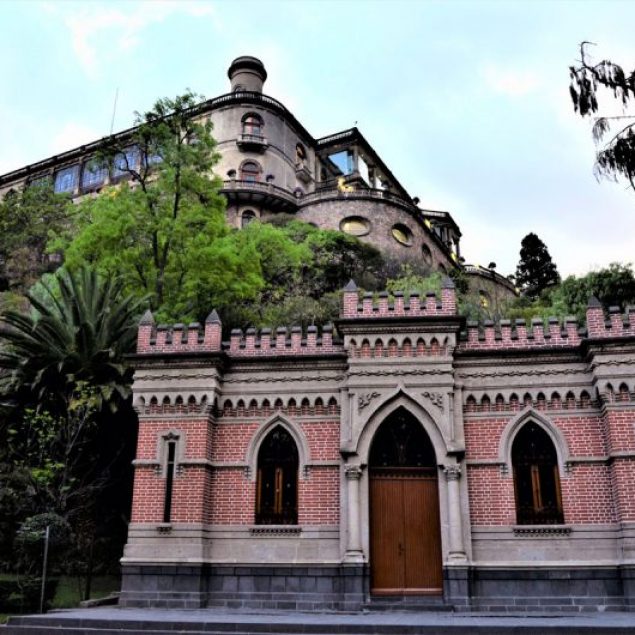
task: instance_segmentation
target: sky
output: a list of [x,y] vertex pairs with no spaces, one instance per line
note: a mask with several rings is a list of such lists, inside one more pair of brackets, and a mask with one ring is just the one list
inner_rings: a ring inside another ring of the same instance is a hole
[[[228,0],[124,1],[95,2],[4,0],[0,2],[0,174],[108,135],[114,118],[114,132],[132,125],[134,111],[148,109],[157,98],[181,94],[188,88],[209,98],[228,92],[227,68],[234,57],[253,54],[263,60],[269,75],[264,92],[282,101],[316,138],[356,125],[411,195],[419,197],[421,207],[449,211],[460,226],[462,255],[472,264],[496,263],[500,274],[514,273],[521,241],[528,232],[536,232],[546,244],[562,275],[582,275],[594,268],[635,260],[635,194],[624,182],[596,181],[593,170],[595,152],[590,121],[575,115],[568,93],[568,67],[578,60],[580,41],[594,41],[591,51],[596,62],[607,57],[629,70],[635,69],[635,42],[632,37],[635,1],[469,1],[289,0],[282,2]],[[621,114],[608,96],[606,112]]]

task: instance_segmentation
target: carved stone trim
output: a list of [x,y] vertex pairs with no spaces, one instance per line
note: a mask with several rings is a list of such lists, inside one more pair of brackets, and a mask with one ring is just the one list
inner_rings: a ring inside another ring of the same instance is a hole
[[372,391],[374,392],[365,393],[358,396],[358,410],[361,411],[365,408],[371,403],[373,399],[380,396],[380,392]]
[[348,480],[358,480],[361,478],[363,471],[362,467],[358,465],[350,464],[344,466],[345,475]]
[[262,525],[258,526],[253,526],[249,528],[250,535],[257,536],[296,536],[302,534],[302,528],[298,526]]
[[557,537],[566,537],[570,535],[572,530],[571,526],[565,525],[518,525],[513,527],[514,535],[518,537],[542,537],[546,538]]
[[444,401],[443,394],[439,392],[423,391],[422,396],[427,399],[442,412],[444,411]]
[[457,464],[458,465],[448,465],[444,466],[443,470],[447,481],[451,481],[460,479],[461,473],[461,466]]

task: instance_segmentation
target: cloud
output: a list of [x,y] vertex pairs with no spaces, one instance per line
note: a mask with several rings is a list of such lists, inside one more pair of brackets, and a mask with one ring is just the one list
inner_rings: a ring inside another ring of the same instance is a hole
[[482,77],[484,78],[488,86],[498,93],[511,97],[521,97],[536,91],[539,86],[539,80],[537,76],[534,72],[515,69],[511,70],[502,68],[494,65],[487,65],[481,72]]
[[157,0],[151,3],[137,3],[128,5],[98,4],[74,5],[69,9],[62,5],[41,4],[42,10],[50,14],[57,11],[70,33],[71,44],[79,64],[89,78],[95,79],[99,76],[101,64],[106,60],[111,60],[115,53],[126,53],[140,45],[143,31],[150,25],[163,22],[170,17],[182,15],[198,18],[215,15],[215,10],[211,3],[185,0]]
[[88,126],[74,122],[69,122],[65,124],[51,140],[48,153],[52,155],[58,154],[72,149],[81,145],[90,143],[107,134],[106,129],[100,132]]

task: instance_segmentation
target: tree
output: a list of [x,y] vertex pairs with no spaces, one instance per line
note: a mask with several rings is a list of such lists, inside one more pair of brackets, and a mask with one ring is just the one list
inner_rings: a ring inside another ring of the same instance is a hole
[[[635,190],[635,116],[625,112],[635,95],[635,69],[627,74],[622,67],[607,59],[593,65],[589,60],[586,48],[591,42],[582,42],[580,46],[580,59],[577,66],[570,66],[570,93],[574,108],[582,117],[594,115],[599,111],[599,97],[602,87],[612,93],[614,99],[618,100],[624,110],[624,114],[611,116],[607,115],[595,117],[592,133],[597,146],[596,163],[595,169],[598,176],[615,178],[621,176],[627,178],[631,186]],[[619,126],[617,132],[612,133],[611,127],[614,123]]]
[[27,297],[32,307],[31,312],[8,311],[2,314],[0,368],[3,373],[0,387],[5,409],[0,425],[0,535],[4,558],[13,558],[13,539],[18,526],[43,513],[55,513],[72,527],[74,563],[84,562],[83,569],[89,573],[92,566],[92,546],[100,533],[110,536],[114,545],[122,545],[125,539],[122,515],[128,513],[132,474],[130,468],[136,437],[136,420],[129,398],[133,371],[125,364],[124,355],[131,351],[136,334],[136,323],[144,301],[122,296],[122,282],[101,277],[93,271],[85,268],[73,272],[63,269],[34,287]]
[[0,334],[3,349],[0,353],[0,370],[4,372],[0,384],[0,395],[18,404],[36,403],[39,409],[45,409],[57,414],[68,410],[68,403],[80,381],[96,389],[99,411],[106,406],[113,411],[130,395],[131,373],[122,356],[131,351],[136,334],[136,319],[144,302],[129,296],[123,297],[122,282],[109,278],[103,278],[93,271],[85,267],[73,272],[61,268],[48,282],[43,280],[28,293],[27,297],[34,310],[29,313],[12,310],[3,313]]
[[161,99],[144,115],[136,114],[136,127],[127,141],[107,143],[97,162],[112,163],[125,180],[94,198],[89,198],[80,204],[74,226],[52,243],[51,249],[64,248],[67,263],[72,267],[82,263],[91,263],[102,273],[121,276],[126,291],[138,297],[149,295],[151,307],[161,319],[177,321],[204,317],[210,306],[220,306],[253,297],[262,284],[257,258],[247,243],[239,253],[235,241],[227,240],[230,231],[225,222],[225,201],[219,192],[222,182],[211,172],[218,159],[209,121],[195,118],[199,97],[189,92],[173,99]]
[[46,254],[46,248],[50,231],[59,232],[68,224],[72,209],[68,195],[55,194],[50,184],[34,184],[19,192],[12,190],[8,192],[0,202],[0,290],[16,292],[21,295],[46,272],[56,265],[57,258],[55,254]]
[[554,264],[546,246],[536,234],[530,232],[521,240],[520,260],[516,270],[516,282],[526,295],[533,298],[537,297],[543,290],[552,285],[557,284],[560,280],[556,265]]

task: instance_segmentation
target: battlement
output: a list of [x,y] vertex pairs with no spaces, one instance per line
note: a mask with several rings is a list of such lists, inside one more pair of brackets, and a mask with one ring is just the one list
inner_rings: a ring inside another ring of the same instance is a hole
[[343,352],[343,345],[333,342],[333,325],[325,325],[319,337],[317,327],[309,326],[305,335],[299,325],[291,328],[280,327],[273,333],[271,329],[264,328],[257,332],[253,327],[244,332],[239,329],[232,330],[229,342],[221,342],[222,324],[215,310],[207,319],[203,328],[199,323],[167,325],[155,325],[152,314],[148,312],[143,316],[138,329],[137,354],[195,353],[202,352],[225,352],[233,357],[245,357],[324,354]]
[[467,332],[459,346],[461,350],[484,350],[550,347],[577,347],[583,339],[596,339],[610,337],[626,337],[635,336],[635,307],[628,307],[626,313],[622,314],[619,307],[610,307],[608,320],[601,305],[595,298],[591,298],[586,314],[586,330],[579,328],[577,318],[569,317],[562,322],[555,318],[550,318],[545,325],[542,319],[533,319],[529,327],[523,318],[513,321],[503,319],[496,324],[492,321],[479,322],[467,321]]
[[411,293],[406,297],[403,292],[398,291],[393,293],[394,300],[390,303],[388,291],[381,292],[376,300],[374,293],[365,293],[361,303],[359,301],[358,288],[352,279],[344,289],[341,318],[371,318],[453,316],[457,314],[457,302],[454,284],[451,279],[446,278],[441,293],[440,301],[435,293],[428,293],[423,300],[418,293]]

